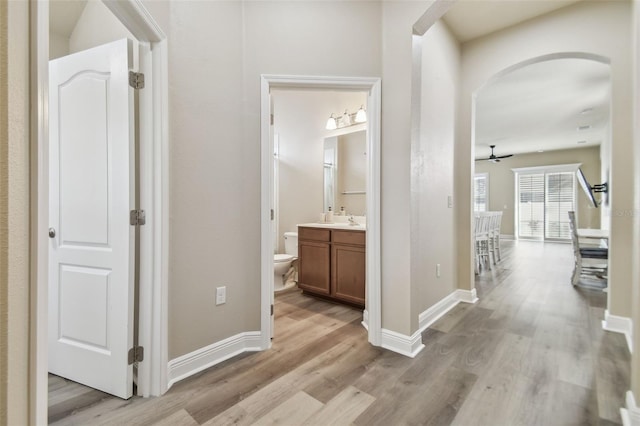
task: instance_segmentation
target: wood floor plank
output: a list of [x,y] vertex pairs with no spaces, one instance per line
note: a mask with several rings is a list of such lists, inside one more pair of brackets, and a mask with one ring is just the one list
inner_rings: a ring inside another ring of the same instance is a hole
[[323,404],[302,391],[295,393],[294,396],[278,406],[264,416],[257,420],[254,424],[256,426],[285,425],[301,425],[310,417],[323,408]]
[[201,426],[183,409],[182,409],[172,414],[165,418],[155,423],[154,422],[154,426]]
[[306,422],[310,424],[410,425],[417,424],[504,426],[519,425],[620,425],[619,408],[624,405],[624,392],[629,389],[630,359],[624,336],[601,329],[607,294],[597,290],[576,288],[569,284],[573,259],[570,245],[504,241],[501,262],[475,277],[479,303],[459,305],[421,334],[425,348],[413,359],[370,345],[361,323],[362,311],[307,297],[294,290],[275,295],[275,334],[272,350],[242,354],[175,384],[163,397],[145,399],[136,397],[126,401],[107,396],[97,402],[89,396],[96,392],[60,378],[50,379],[50,413],[56,425],[141,425],[166,424],[249,425],[257,423],[296,425]]
[[353,386],[349,386],[324,405],[321,410],[311,416],[304,424],[308,426],[333,426],[346,425],[350,424],[365,410],[375,401],[374,397],[359,390]]

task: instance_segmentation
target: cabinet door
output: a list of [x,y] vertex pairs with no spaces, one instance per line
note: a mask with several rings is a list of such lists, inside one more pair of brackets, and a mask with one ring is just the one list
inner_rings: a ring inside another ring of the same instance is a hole
[[324,243],[305,241],[299,241],[299,267],[298,286],[302,289],[314,293],[325,295],[330,295],[330,244]]
[[365,302],[365,248],[363,247],[333,244],[332,251],[332,281],[333,283],[332,294],[335,298],[363,306]]

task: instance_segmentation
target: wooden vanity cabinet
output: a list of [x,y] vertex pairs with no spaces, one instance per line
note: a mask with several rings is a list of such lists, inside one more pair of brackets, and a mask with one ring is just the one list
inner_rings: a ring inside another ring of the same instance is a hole
[[299,228],[298,237],[298,286],[302,289],[311,293],[329,296],[331,293],[330,281],[331,283],[330,266],[331,253],[330,246],[330,235],[331,231],[327,229],[303,228]]
[[320,228],[300,227],[298,231],[299,249],[299,267],[298,286],[306,293],[357,306],[364,307],[365,301],[365,251],[366,233],[362,231],[356,231]]

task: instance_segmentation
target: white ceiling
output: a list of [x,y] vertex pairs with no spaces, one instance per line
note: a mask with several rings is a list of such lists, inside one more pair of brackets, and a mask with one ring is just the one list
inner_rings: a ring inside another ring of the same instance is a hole
[[88,0],[51,0],[49,5],[50,13],[49,23],[51,32],[69,38],[86,5]]
[[[490,145],[496,145],[495,155],[501,155],[574,148],[601,144],[609,119],[609,103],[610,95],[609,66],[592,61],[575,59],[559,59],[531,65],[508,74],[482,89],[476,99],[475,148],[476,159],[490,156]],[[458,0],[445,15],[444,20],[458,40],[463,43],[521,23],[573,4],[581,0],[503,0],[499,1],[479,0]],[[592,126],[587,130],[577,130],[578,126]],[[589,108],[590,112],[580,113]]]
[[476,0],[458,0],[445,15],[444,20],[458,40],[462,43],[514,25],[572,4],[581,0],[504,0],[498,1]]
[[[476,101],[476,158],[488,157],[490,153],[489,145],[496,144],[495,155],[500,155],[574,148],[599,145],[603,139],[609,119],[610,82],[608,65],[584,59],[556,59],[527,66],[505,75],[479,91]],[[587,130],[577,130],[581,126],[592,126]]]

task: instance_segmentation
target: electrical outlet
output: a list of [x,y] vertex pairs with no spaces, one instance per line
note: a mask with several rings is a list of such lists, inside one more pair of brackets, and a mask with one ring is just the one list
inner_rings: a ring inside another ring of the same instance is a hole
[[436,264],[436,277],[438,277],[438,279],[441,275],[441,266],[438,262],[438,264]]
[[453,199],[451,195],[450,194],[447,198],[448,208],[452,208],[453,206]]
[[216,290],[216,305],[220,305],[226,303],[226,286],[222,286],[224,287],[217,287]]

